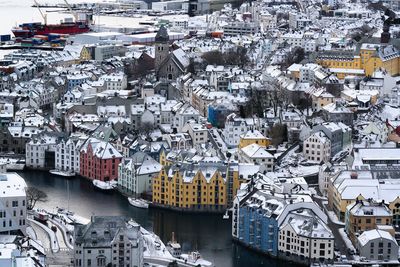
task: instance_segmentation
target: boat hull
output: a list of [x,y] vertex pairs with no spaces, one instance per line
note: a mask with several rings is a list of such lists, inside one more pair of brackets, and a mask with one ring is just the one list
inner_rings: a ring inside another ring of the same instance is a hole
[[57,170],[51,170],[48,172],[54,175],[65,177],[74,177],[75,175],[75,173],[66,172]]
[[92,182],[95,187],[96,188],[100,190],[107,191],[112,191],[114,189],[115,185],[110,182],[105,182],[98,180],[93,180],[93,182]]
[[150,204],[146,201],[140,199],[128,198],[129,203],[133,206],[135,207],[144,209],[148,209],[149,205]]
[[88,24],[84,23],[66,23],[64,24],[56,24],[52,25],[34,24],[31,25],[27,24],[23,24],[16,28],[13,28],[12,31],[15,37],[28,38],[38,35],[60,34],[67,35],[73,35],[85,33],[89,32],[90,28]]

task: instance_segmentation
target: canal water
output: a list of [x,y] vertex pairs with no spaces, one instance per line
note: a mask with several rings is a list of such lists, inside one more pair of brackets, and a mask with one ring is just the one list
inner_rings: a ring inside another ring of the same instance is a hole
[[[140,209],[130,206],[126,198],[117,192],[107,193],[95,189],[90,181],[80,178],[67,179],[44,172],[29,171],[19,173],[25,180],[28,185],[36,187],[47,193],[48,201],[44,203],[38,203],[37,207],[52,211],[59,207],[67,208],[82,216],[89,218],[93,215],[120,215],[132,218],[145,228],[154,232],[166,243],[171,239],[171,233],[175,232],[175,238],[181,243],[183,251],[199,250],[204,258],[211,261],[218,267],[248,267],[253,266],[284,267],[295,266],[281,261],[267,258],[233,243],[231,239],[231,220],[223,220],[221,215],[187,214],[172,211],[157,209]],[[71,192],[68,197],[68,186]]]

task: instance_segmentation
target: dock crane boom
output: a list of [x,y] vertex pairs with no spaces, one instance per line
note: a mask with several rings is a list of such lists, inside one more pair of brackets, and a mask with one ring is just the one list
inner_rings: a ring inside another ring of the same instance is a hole
[[39,3],[35,0],[33,0],[41,15],[44,21],[44,24],[47,25],[47,14],[43,13],[43,12],[40,7]]
[[78,14],[74,11],[73,10],[69,3],[68,4],[67,0],[64,0],[65,4],[66,2],[67,7],[72,15],[74,16],[76,23],[79,19],[78,18]]

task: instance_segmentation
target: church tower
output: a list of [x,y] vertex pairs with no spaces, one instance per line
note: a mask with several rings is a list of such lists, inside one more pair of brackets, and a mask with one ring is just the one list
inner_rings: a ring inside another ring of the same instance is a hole
[[155,39],[155,67],[156,75],[158,76],[159,71],[162,66],[165,62],[169,54],[169,36],[166,28],[162,25],[158,31],[156,36]]

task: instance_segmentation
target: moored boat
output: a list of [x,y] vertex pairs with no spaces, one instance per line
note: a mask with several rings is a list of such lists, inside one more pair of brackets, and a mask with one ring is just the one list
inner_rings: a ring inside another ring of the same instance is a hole
[[196,266],[203,266],[205,267],[212,266],[212,263],[208,261],[203,259],[198,251],[193,251],[188,254],[181,254],[181,258],[186,262],[194,264]]
[[224,221],[225,220],[229,219],[228,209],[223,216]]
[[130,197],[129,196],[128,200],[131,205],[138,208],[142,208],[146,209],[150,206],[149,205],[150,202],[143,199],[138,199]]
[[167,243],[166,247],[167,249],[173,257],[178,258],[180,258],[181,254],[181,245],[177,242],[175,240],[174,236],[174,232],[172,232],[172,240]]
[[111,190],[115,188],[115,182],[111,181],[106,181],[108,182],[98,180],[94,179],[96,180],[92,180],[94,181],[92,182],[95,187],[101,190]]
[[75,176],[75,173],[71,172],[64,171],[58,170],[54,169],[56,170],[50,170],[49,173],[60,176],[67,177],[71,177]]

